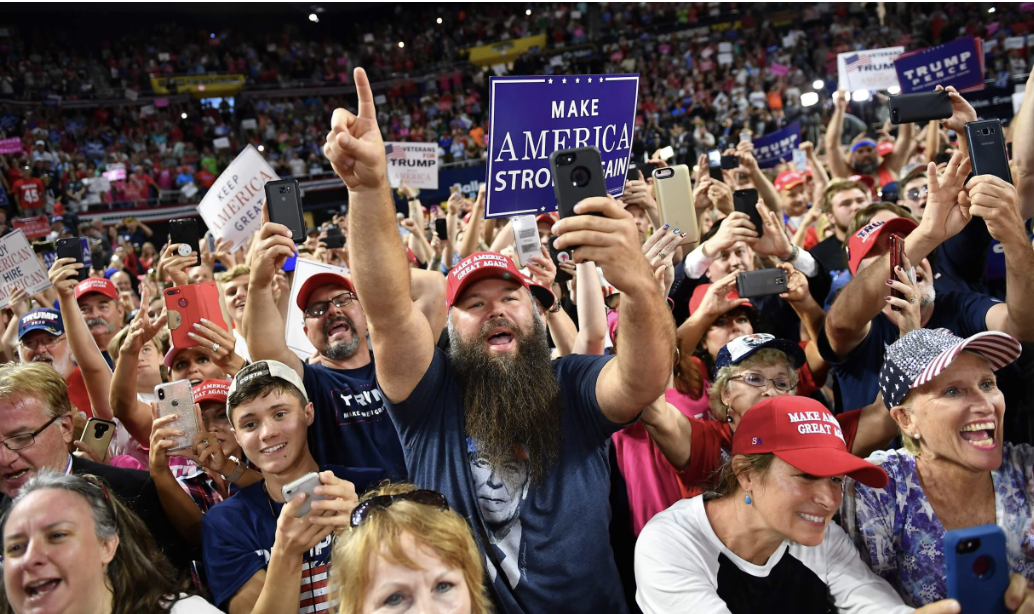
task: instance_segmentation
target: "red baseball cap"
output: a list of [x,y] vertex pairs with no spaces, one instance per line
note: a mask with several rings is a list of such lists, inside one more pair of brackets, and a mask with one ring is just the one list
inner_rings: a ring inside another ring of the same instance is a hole
[[[699,307],[703,300],[704,296],[708,290],[713,284],[701,284],[695,288],[689,303],[689,309],[691,314],[695,312]],[[737,300],[740,298],[736,289],[734,289],[726,295],[729,300]],[[754,307],[753,303],[747,302],[743,307]]]
[[552,213],[543,213],[536,216],[536,224],[541,223],[547,223],[551,225],[555,223],[558,218]]
[[118,291],[115,285],[108,279],[102,278],[90,277],[77,284],[75,288],[75,296],[76,300],[90,293],[99,293],[111,299],[116,299],[118,295]]
[[464,259],[451,270],[448,276],[446,292],[446,303],[448,307],[452,307],[456,300],[471,284],[484,279],[493,278],[515,281],[530,290],[529,284],[510,258],[495,252],[477,252]]
[[210,401],[225,404],[227,401],[231,382],[227,380],[222,380],[206,379],[192,388],[194,403],[200,403]]
[[300,289],[296,299],[297,306],[303,311],[308,307],[308,302],[312,294],[319,288],[325,286],[341,286],[345,288],[349,291],[355,293],[354,287],[348,278],[336,273],[327,272],[314,274],[306,280]]
[[886,156],[893,151],[895,146],[894,142],[885,140],[879,142],[876,147],[878,155],[882,156]]
[[906,217],[896,217],[886,221],[873,222],[860,229],[850,237],[847,248],[849,269],[852,275],[856,275],[860,263],[868,254],[877,243],[880,237],[887,233],[897,233],[903,237],[909,235],[918,225]]
[[766,399],[754,405],[744,414],[733,436],[732,455],[771,453],[800,471],[818,477],[830,477],[846,475],[867,486],[874,488],[885,488],[889,478],[883,469],[850,453],[836,418],[819,401],[794,395],[783,395]]
[[789,170],[781,173],[777,176],[774,184],[777,191],[781,191],[792,188],[805,182],[805,175],[795,170]]

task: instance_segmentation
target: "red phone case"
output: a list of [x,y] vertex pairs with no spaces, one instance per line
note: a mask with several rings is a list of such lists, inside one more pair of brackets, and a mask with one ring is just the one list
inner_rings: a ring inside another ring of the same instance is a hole
[[[891,234],[889,238],[890,254],[890,280],[900,281],[896,273],[896,268],[901,265],[904,246],[904,241],[898,234]],[[903,294],[899,291],[891,289],[891,296],[898,298],[903,298]],[[892,305],[892,310],[897,311],[902,309]]]
[[193,325],[200,322],[202,318],[219,326],[225,330],[229,330],[223,318],[219,303],[220,297],[216,282],[204,282],[169,288],[165,292],[165,300],[168,316],[168,324],[171,334],[173,347],[181,349],[200,345],[187,335],[191,332],[196,332]]

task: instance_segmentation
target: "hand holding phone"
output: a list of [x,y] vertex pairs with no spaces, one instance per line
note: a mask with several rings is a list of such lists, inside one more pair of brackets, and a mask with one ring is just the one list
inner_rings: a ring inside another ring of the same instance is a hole
[[772,268],[739,273],[736,278],[737,292],[741,298],[751,298],[784,293],[788,286],[788,278],[785,270],[778,268]]
[[221,298],[215,282],[202,282],[165,289],[164,297],[173,347],[181,349],[200,345],[188,335],[195,331],[194,324],[201,325],[201,320],[204,319],[225,331],[229,330],[223,318],[220,304]]
[[79,238],[66,238],[57,240],[56,245],[57,259],[68,258],[73,258],[77,263],[85,265],[77,273],[75,279],[80,282],[88,278],[89,274],[89,267],[86,265],[81,242]]
[[718,149],[708,151],[707,155],[708,165],[708,171],[711,178],[715,181],[724,182],[724,177],[722,171],[722,156]]
[[758,238],[762,237],[764,233],[764,224],[760,213],[757,208],[759,200],[759,192],[755,189],[746,189],[742,190],[737,190],[733,193],[734,209],[748,215],[751,223],[754,224]]
[[[600,152],[593,146],[580,148],[554,151],[550,157],[550,165],[553,178],[558,212],[561,219],[578,215],[574,210],[576,205],[583,200],[594,197],[607,197],[608,193],[606,186]],[[569,260],[578,246],[565,246],[564,250]],[[603,215],[597,212],[589,215]]]
[[996,525],[991,524],[946,532],[943,543],[947,582],[947,596],[960,602],[962,612],[978,612],[989,614],[1007,614],[1010,610],[1006,607],[1004,596],[1009,584],[1009,561],[1006,554],[1006,538],[1003,530]]
[[184,435],[177,437],[175,446],[166,451],[171,452],[192,447],[195,437],[199,432],[192,391],[189,380],[184,379],[155,386],[155,395],[158,417],[174,414],[180,417],[175,422],[173,428],[184,432]]
[[974,176],[985,175],[994,175],[1011,184],[1013,183],[1009,164],[1009,159],[1005,144],[1005,137],[1000,119],[978,121],[965,123],[966,138]]
[[299,186],[297,180],[279,180],[265,183],[266,205],[270,222],[281,224],[287,227],[291,233],[293,241],[297,244],[303,243],[306,239],[306,233],[302,208],[302,202]]
[[534,215],[521,215],[513,218],[511,224],[513,231],[518,259],[520,266],[525,268],[530,259],[541,254],[541,245],[538,234],[536,219]]
[[116,425],[114,422],[103,419],[93,417],[88,419],[80,438],[79,441],[89,448],[96,458],[103,463],[107,456],[107,451],[111,440],[115,432]]
[[311,511],[311,505],[313,501],[326,499],[325,496],[314,494],[314,489],[322,484],[318,473],[314,472],[310,472],[282,487],[282,495],[285,502],[289,501],[295,497],[300,493],[306,494],[305,499],[298,508],[295,513],[295,518],[301,518]]
[[170,220],[170,242],[178,245],[176,254],[184,257],[193,255],[197,256],[195,262],[200,262],[199,234],[196,220],[192,218],[185,218]]

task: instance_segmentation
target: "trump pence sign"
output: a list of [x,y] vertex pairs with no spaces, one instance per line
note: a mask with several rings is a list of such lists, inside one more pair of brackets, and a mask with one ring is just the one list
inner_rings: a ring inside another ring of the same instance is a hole
[[490,78],[490,113],[489,154],[487,167],[486,218],[556,211],[556,204],[549,160],[554,151],[582,147],[595,147],[600,150],[608,193],[614,197],[622,194],[632,148],[638,92],[639,74],[617,74],[613,75],[574,75]]

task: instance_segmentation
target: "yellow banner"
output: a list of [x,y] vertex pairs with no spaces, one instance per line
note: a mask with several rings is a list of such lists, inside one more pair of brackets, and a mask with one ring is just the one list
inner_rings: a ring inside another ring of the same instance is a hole
[[468,49],[469,59],[472,63],[488,66],[513,61],[516,57],[529,51],[538,52],[545,50],[546,46],[546,34],[505,41],[492,44],[475,47]]
[[189,94],[198,98],[232,96],[242,91],[246,78],[242,75],[208,74],[206,75],[191,75],[163,77],[150,77],[151,85],[155,93],[164,95],[171,94]]

